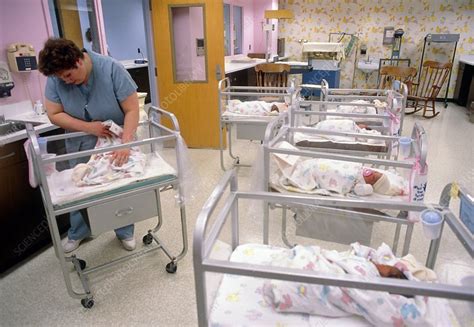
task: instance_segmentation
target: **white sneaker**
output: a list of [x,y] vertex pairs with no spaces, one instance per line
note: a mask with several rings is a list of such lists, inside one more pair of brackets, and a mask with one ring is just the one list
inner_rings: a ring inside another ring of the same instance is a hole
[[77,249],[82,241],[82,239],[78,240],[73,240],[66,237],[62,242],[62,246],[65,253],[68,253],[73,251]]
[[136,247],[136,242],[134,237],[126,239],[124,239],[120,240],[122,245],[125,249],[129,251],[133,251]]

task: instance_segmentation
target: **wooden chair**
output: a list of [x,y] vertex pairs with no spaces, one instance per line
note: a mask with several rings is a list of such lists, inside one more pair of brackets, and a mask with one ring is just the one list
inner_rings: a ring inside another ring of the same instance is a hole
[[[412,114],[423,109],[423,117],[428,118],[434,118],[440,113],[435,111],[435,102],[439,93],[450,73],[452,68],[452,63],[441,63],[433,61],[424,61],[420,77],[420,83],[410,83],[408,99],[409,103],[406,107],[413,108],[412,112],[405,111],[406,114]],[[427,111],[432,111],[431,115],[427,115]]]
[[268,87],[286,87],[288,82],[288,77],[290,70],[290,65],[286,64],[262,63],[255,66],[256,75],[257,79],[257,86]]
[[247,57],[252,58],[261,59],[265,59],[265,55],[267,54],[264,53],[249,53],[248,52]]
[[[286,87],[288,83],[288,75],[290,71],[290,65],[286,64],[263,63],[256,66],[255,67],[257,83],[257,86],[264,87]],[[281,98],[273,96],[266,96],[258,98],[262,101],[273,102],[281,101]],[[279,91],[268,91],[272,93],[276,93]]]
[[410,91],[411,86],[413,83],[416,76],[417,72],[416,68],[412,67],[392,66],[384,66],[380,68],[380,76],[379,89],[387,89],[391,88],[394,81],[398,81],[407,84],[408,88],[408,94],[411,94]]

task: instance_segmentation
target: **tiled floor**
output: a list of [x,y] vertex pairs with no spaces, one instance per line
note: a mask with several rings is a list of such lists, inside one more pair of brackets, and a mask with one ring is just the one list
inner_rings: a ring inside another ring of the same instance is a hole
[[[198,178],[193,179],[193,183],[200,183],[186,209],[190,247],[187,256],[179,263],[176,275],[169,275],[164,268],[168,260],[162,253],[150,254],[106,271],[90,275],[96,303],[92,310],[83,309],[79,302],[68,296],[59,265],[52,247],[19,267],[0,281],[1,304],[0,308],[1,326],[122,325],[193,326],[197,324],[192,261],[192,232],[199,211],[223,173],[219,166],[219,152],[215,150],[189,150],[190,166]],[[425,127],[429,138],[429,184],[426,198],[428,202],[437,202],[442,188],[455,179],[474,192],[474,125],[468,122],[465,108],[450,104],[446,110],[439,106],[442,113],[434,119],[429,120],[414,116],[406,116],[404,134],[408,135],[414,123],[419,122]],[[437,267],[440,277],[454,279],[465,270],[473,272],[473,262],[449,230],[444,236],[438,259]],[[83,244],[77,252],[90,266],[124,253],[113,233],[109,232],[90,242]],[[179,212],[171,192],[166,192],[162,197],[165,220],[160,236],[176,254],[180,248]],[[261,224],[254,219],[243,219],[241,233],[244,242],[258,239]],[[256,161],[258,144],[239,140],[235,150],[242,155],[242,162]],[[417,225],[413,234],[412,253],[423,260],[426,253],[427,243]],[[372,244],[377,245],[383,240],[391,242],[393,227],[385,224],[375,224]],[[239,172],[239,185],[247,189],[256,175],[250,168],[241,168]],[[137,224],[136,231],[137,241],[154,224],[151,219]],[[272,223],[272,240],[279,241],[278,224]],[[472,321],[473,315],[464,317]]]

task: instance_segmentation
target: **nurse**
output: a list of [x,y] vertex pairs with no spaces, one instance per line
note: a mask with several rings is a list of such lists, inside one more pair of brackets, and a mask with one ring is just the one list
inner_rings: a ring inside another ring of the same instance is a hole
[[[39,69],[41,73],[48,77],[45,92],[45,103],[48,116],[52,123],[63,128],[67,131],[82,131],[91,135],[66,140],[66,151],[71,152],[93,149],[98,137],[104,137],[112,134],[101,122],[110,119],[119,125],[123,125],[122,143],[133,141],[139,118],[139,104],[136,90],[137,86],[129,74],[119,62],[110,57],[101,55],[86,49],[81,50],[70,40],[58,38],[49,38],[39,54]],[[71,227],[68,232],[68,236],[62,243],[65,253],[70,252],[78,248],[82,240],[91,235],[90,231],[84,220],[86,210],[71,212],[70,217]],[[134,225],[129,225],[115,230],[116,235],[125,249],[130,251],[135,249],[136,243],[134,237]],[[128,161],[130,149],[124,149],[113,152],[113,160],[115,164],[120,166]],[[69,161],[72,167],[81,162],[87,162],[89,158],[83,157]]]

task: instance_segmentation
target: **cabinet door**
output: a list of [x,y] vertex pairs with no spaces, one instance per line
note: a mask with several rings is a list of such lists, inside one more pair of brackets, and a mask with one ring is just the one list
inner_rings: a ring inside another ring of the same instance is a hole
[[458,71],[456,84],[454,94],[454,98],[459,104],[460,98],[460,96],[463,79],[464,67],[464,63],[459,63],[459,66]]
[[[24,140],[8,144],[0,148],[0,229],[3,233],[0,239],[0,273],[4,272],[15,264],[20,262],[52,242],[44,209],[40,188],[33,188],[29,185],[28,164],[23,147]],[[58,222],[60,232],[65,232],[69,226],[68,219],[60,218]],[[52,135],[58,131],[47,133]]]
[[229,77],[231,84],[231,86],[247,86],[248,84],[248,74],[247,69],[245,69],[243,70],[237,71],[226,75],[226,77]]
[[0,168],[0,178],[1,182],[0,195],[0,205],[2,212],[0,220],[0,227],[3,232],[0,241],[0,255],[2,259],[0,263],[0,272],[34,252],[34,244],[50,237],[47,227],[47,223],[42,223],[44,216],[44,212],[39,192],[29,186],[28,177],[28,163],[24,161],[15,164]]

